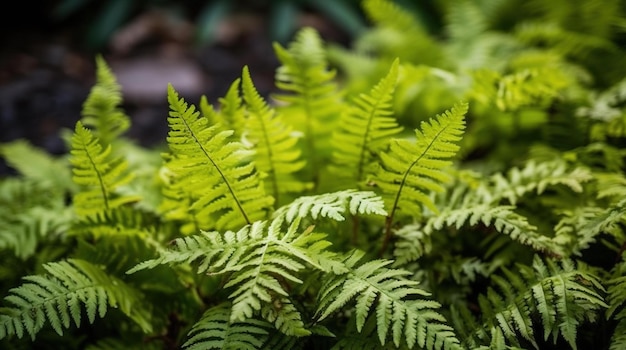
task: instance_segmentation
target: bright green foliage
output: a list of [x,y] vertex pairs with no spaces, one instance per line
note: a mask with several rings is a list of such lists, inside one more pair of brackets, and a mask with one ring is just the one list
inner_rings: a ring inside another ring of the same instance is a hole
[[123,113],[119,86],[101,57],[96,59],[97,78],[76,128],[66,138],[70,154],[55,157],[19,139],[0,145],[0,154],[16,175],[0,179],[0,288],[5,296],[0,312],[0,349],[291,349],[622,349],[626,344],[626,294],[624,252],[626,245],[626,99],[623,0],[552,1],[526,0],[415,2],[384,0],[363,0],[360,5],[372,23],[349,47],[322,41],[322,34],[310,27],[299,29],[290,44],[273,46],[280,64],[275,75],[276,90],[268,100],[258,92],[247,67],[215,102],[202,95],[196,109],[169,86],[169,131],[165,150],[142,147],[125,137],[129,119]]
[[[578,325],[587,320],[595,320],[601,308],[607,307],[603,295],[605,291],[598,276],[581,262],[577,266],[570,260],[561,261],[545,260],[535,257],[532,267],[518,264],[516,272],[504,268],[502,276],[496,275],[492,277],[497,289],[489,288],[488,293],[479,298],[483,323],[475,329],[466,328],[466,324],[476,324],[460,318],[455,321],[455,325],[463,335],[465,343],[472,348],[489,341],[489,335],[501,333],[509,344],[520,347],[523,341],[528,341],[533,347],[539,349],[537,337],[556,342],[558,337],[562,336],[572,348],[576,349],[576,337]],[[535,334],[535,326],[539,321],[542,326],[543,334]]]
[[[231,321],[243,321],[251,317],[265,305],[275,302],[277,298],[290,296],[281,282],[302,283],[301,279],[297,277],[297,273],[305,268],[304,262],[317,269],[329,272],[341,271],[345,269],[335,260],[333,252],[323,250],[331,243],[324,241],[325,235],[311,232],[311,228],[302,233],[296,232],[300,220],[295,221],[286,233],[280,232],[281,220],[274,220],[268,228],[267,222],[259,221],[236,232],[228,231],[223,234],[216,232],[204,232],[198,235],[175,240],[176,249],[162,252],[160,258],[147,261],[130,270],[129,273],[163,264],[197,263],[197,273],[220,274],[230,274],[223,288],[232,289],[229,297],[232,301]],[[282,323],[288,327],[293,325],[293,319],[300,319],[299,315],[284,314],[285,308],[269,317],[279,328]],[[309,332],[303,328],[293,329],[287,328],[289,335],[305,335]],[[282,320],[289,316],[292,320]]]
[[251,147],[255,150],[254,158],[257,169],[265,174],[264,179],[266,192],[272,194],[276,200],[275,205],[279,204],[277,200],[290,193],[300,193],[312,187],[310,183],[305,183],[297,179],[293,174],[304,168],[306,162],[301,159],[301,152],[296,146],[297,138],[293,137],[293,129],[283,121],[283,117],[267,104],[258,93],[252,81],[248,68],[244,67],[242,75],[242,89],[247,117],[244,135],[246,141],[251,143]]
[[607,299],[609,306],[607,313],[607,319],[615,318],[617,322],[611,341],[610,348],[612,350],[617,350],[626,346],[626,264],[626,260],[623,253],[622,256],[622,260],[613,270],[612,277],[607,283],[608,287],[607,290],[608,294]]
[[263,344],[268,334],[267,328],[271,325],[266,322],[252,319],[243,321],[230,321],[231,306],[227,303],[223,303],[212,308],[206,311],[202,317],[193,327],[188,335],[187,341],[183,344],[183,348],[191,350],[217,349],[230,350],[259,349]]
[[94,323],[96,316],[103,318],[109,307],[119,308],[123,313],[130,317],[147,332],[151,330],[151,325],[148,310],[143,307],[141,293],[126,284],[122,281],[109,275],[100,268],[85,261],[75,259],[43,265],[48,275],[34,275],[23,278],[26,282],[19,287],[12,289],[11,294],[4,299],[14,305],[0,314],[0,339],[12,334],[21,338],[25,333],[34,338],[48,320],[53,329],[61,336],[64,328],[69,328],[72,322],[78,327],[81,323],[83,305],[89,322]]
[[445,168],[452,164],[451,159],[459,149],[457,143],[463,134],[465,126],[465,116],[469,106],[465,103],[461,103],[433,119],[422,124],[421,130],[415,129],[416,140],[395,139],[391,141],[389,151],[380,154],[381,164],[372,180],[381,190],[387,209],[390,213],[387,221],[392,222],[397,211],[407,215],[420,215],[422,211],[422,205],[433,211],[438,211],[429,197],[430,191],[443,191],[442,183],[449,180],[450,176],[445,172]]
[[30,258],[37,250],[38,244],[47,241],[56,241],[68,227],[73,217],[73,211],[64,204],[64,192],[46,186],[47,182],[42,185],[37,182],[25,181],[14,179],[6,179],[0,183],[0,249],[10,249],[16,257],[23,259]]
[[18,171],[20,175],[48,188],[59,190],[70,190],[74,188],[69,176],[71,172],[68,168],[68,162],[66,157],[60,157],[56,158],[42,150],[34,146],[26,140],[16,140],[12,142],[0,145],[0,153],[5,160],[10,166]]
[[[168,89],[168,99],[171,110],[168,120],[170,127],[168,143],[173,156],[167,163],[167,168],[174,173],[175,180],[174,187],[192,198],[190,208],[196,215],[215,218],[214,227],[219,229],[240,227],[266,217],[268,209],[273,204],[273,199],[265,194],[263,185],[253,163],[249,161],[250,152],[241,143],[228,140],[233,131],[221,130],[218,125],[208,126],[206,118],[200,116],[193,105],[189,106],[170,85]],[[212,227],[200,227],[206,229]]]
[[214,114],[212,117],[203,111],[203,115],[208,118],[211,124],[221,124],[225,130],[233,130],[235,136],[240,136],[243,131],[246,116],[243,104],[243,100],[239,92],[241,83],[241,79],[236,79],[230,86],[225,96],[218,99],[220,109],[216,112],[211,112]]
[[335,72],[329,69],[322,41],[316,29],[305,27],[297,32],[293,42],[286,49],[276,42],[274,46],[275,53],[282,65],[276,70],[276,86],[285,93],[273,95],[276,100],[286,103],[290,116],[288,122],[305,135],[306,149],[310,160],[308,165],[314,182],[319,180],[319,167],[330,158],[330,149],[328,141],[335,126],[340,112],[341,106],[335,81]]
[[450,327],[444,324],[445,318],[435,311],[440,305],[436,302],[421,298],[430,294],[415,286],[419,283],[405,278],[411,272],[386,268],[393,262],[388,260],[373,260],[362,264],[357,267],[358,262],[363,258],[363,253],[354,252],[345,259],[345,264],[348,269],[347,276],[341,275],[334,276],[326,281],[320,290],[317,317],[322,320],[338,310],[354,298],[356,299],[356,330],[361,331],[375,303],[375,308],[377,332],[380,343],[384,345],[388,335],[393,339],[393,343],[397,346],[404,340],[411,349],[414,345],[428,349],[455,348],[459,343]]
[[303,196],[298,198],[288,205],[281,207],[274,213],[273,217],[277,219],[284,220],[290,223],[310,216],[314,220],[326,217],[337,221],[341,221],[345,220],[345,212],[347,207],[351,215],[365,215],[369,214],[386,215],[382,199],[373,192],[369,191],[343,190],[342,191],[314,196]]
[[139,199],[134,196],[127,196],[116,193],[117,189],[131,181],[133,175],[127,171],[127,164],[123,159],[112,156],[110,144],[104,149],[98,138],[94,137],[91,131],[83,126],[79,120],[76,125],[75,131],[72,137],[72,145],[70,161],[72,165],[73,181],[80,187],[78,192],[74,195],[73,200],[77,214],[81,216],[86,216],[109,210]]
[[336,150],[333,154],[333,166],[331,170],[340,178],[347,178],[353,184],[359,184],[364,181],[375,155],[384,148],[389,137],[396,135],[403,130],[393,116],[392,105],[394,92],[398,74],[399,62],[395,60],[388,74],[367,94],[362,94],[356,98],[346,113],[342,114],[338,129],[333,135],[332,143]]
[[92,88],[90,93],[83,105],[81,122],[86,126],[93,129],[95,137],[97,137],[104,146],[108,145],[119,136],[128,130],[130,126],[130,120],[120,107],[122,100],[121,88],[111,70],[102,57],[103,56],[96,56],[96,83]]

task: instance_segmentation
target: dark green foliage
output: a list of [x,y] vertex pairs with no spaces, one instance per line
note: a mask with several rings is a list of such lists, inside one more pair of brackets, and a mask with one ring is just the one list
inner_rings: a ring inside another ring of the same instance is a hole
[[626,175],[626,103],[623,65],[616,64],[624,43],[620,1],[549,2],[509,0],[485,1],[450,0],[439,5],[446,25],[438,37],[430,34],[415,14],[388,0],[368,0],[361,2],[372,23],[350,50],[327,45],[312,27],[299,30],[290,44],[273,46],[281,64],[276,73],[277,92],[266,100],[258,92],[246,66],[221,99],[201,98],[197,109],[169,86],[169,132],[164,151],[139,147],[124,135],[130,119],[122,112],[120,89],[105,62],[97,57],[97,81],[68,142],[72,152],[56,158],[20,140],[0,145],[0,153],[17,175],[0,181],[0,283],[4,298],[0,314],[0,347],[30,349],[45,345],[84,349],[564,349],[622,349],[626,344]]

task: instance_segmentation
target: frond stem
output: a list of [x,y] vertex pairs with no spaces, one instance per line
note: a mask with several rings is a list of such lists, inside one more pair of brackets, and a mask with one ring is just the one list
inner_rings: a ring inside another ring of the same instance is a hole
[[411,170],[427,153],[441,134],[449,127],[447,125],[440,130],[439,130],[435,136],[432,140],[424,150],[411,164],[404,173],[403,177],[400,183],[400,185],[396,194],[390,215],[386,217],[385,224],[385,232],[383,241],[381,249],[379,255],[382,256],[387,249],[390,240],[392,235],[392,229],[393,219],[395,215],[402,192],[403,188],[406,183],[406,180]]
[[233,199],[236,203],[238,208],[243,216],[247,224],[252,224],[244,209],[243,208],[241,203],[237,197],[230,183],[227,178],[218,165],[212,158],[209,153],[197,137],[185,119],[181,117],[181,119],[189,131],[193,139],[200,147],[205,156],[211,163],[218,172],[221,177],[224,181]]

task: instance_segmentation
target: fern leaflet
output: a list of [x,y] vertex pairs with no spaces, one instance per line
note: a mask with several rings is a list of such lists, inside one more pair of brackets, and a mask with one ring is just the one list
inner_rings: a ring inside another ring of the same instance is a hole
[[218,349],[229,350],[244,350],[249,349],[251,350],[260,349],[268,335],[268,329],[272,326],[266,322],[253,319],[249,319],[242,321],[231,321],[231,305],[228,303],[223,303],[213,307],[205,312],[199,321],[194,324],[188,334],[188,338],[183,345],[183,349],[190,350]]
[[[247,226],[236,232],[228,231],[222,234],[217,232],[204,232],[199,235],[176,239],[174,243],[175,249],[162,252],[159,258],[146,261],[131,269],[128,273],[165,264],[197,263],[197,273],[207,273],[212,275],[230,273],[224,288],[233,288],[230,296],[232,303],[231,321],[244,320],[250,318],[265,305],[289,296],[282,282],[303,283],[296,275],[307,263],[317,269],[329,272],[342,272],[346,270],[332,252],[325,249],[331,244],[324,240],[325,235],[312,232],[312,227],[302,233],[298,233],[299,219],[291,225],[286,233],[279,232],[283,221],[277,218],[268,227],[267,222],[259,221]],[[284,322],[278,315],[275,319],[275,323]],[[293,335],[307,331],[299,328]],[[289,317],[294,318],[295,309]]]
[[73,197],[74,206],[79,216],[86,216],[115,208],[138,200],[137,196],[117,194],[116,189],[130,182],[133,174],[126,172],[127,163],[123,159],[112,156],[110,145],[103,149],[99,139],[93,136],[92,132],[78,120],[71,142],[72,144],[70,161],[73,167],[73,181],[82,188]]
[[291,203],[276,210],[273,216],[276,219],[284,220],[290,223],[300,219],[310,217],[315,220],[322,217],[327,217],[337,221],[341,221],[345,220],[346,207],[352,215],[364,215],[368,214],[385,215],[387,214],[384,208],[384,202],[376,193],[369,191],[358,191],[353,189],[312,196],[302,196],[295,200]]
[[355,99],[352,106],[341,117],[338,129],[333,134],[332,143],[336,150],[333,154],[333,165],[331,169],[340,177],[347,177],[355,183],[363,181],[368,169],[373,160],[375,154],[386,145],[380,142],[399,133],[403,128],[397,124],[396,119],[392,116],[393,112],[392,100],[398,76],[399,62],[397,58],[393,63],[388,74],[379,81],[368,94],[362,94]]
[[[494,334],[493,328],[499,328],[508,343],[520,347],[517,334],[538,348],[534,332],[537,320],[541,320],[544,341],[551,337],[555,340],[560,333],[572,348],[576,349],[577,326],[585,319],[594,319],[600,309],[608,307],[602,296],[604,289],[599,280],[583,263],[574,264],[571,260],[563,260],[559,263],[549,259],[543,260],[536,256],[531,267],[519,264],[518,271],[503,270],[504,276],[494,276],[493,280],[499,291],[490,288],[486,296],[480,296],[479,303],[483,316],[484,324],[474,331],[464,332],[470,336],[463,341],[468,345],[474,347],[483,342],[486,334]],[[463,328],[462,324],[457,326]]]
[[291,127],[285,124],[281,115],[277,114],[262,98],[258,93],[253,83],[247,66],[243,68],[242,79],[242,86],[243,96],[248,114],[246,121],[244,138],[251,143],[256,152],[254,158],[258,170],[266,174],[264,181],[267,193],[272,193],[277,203],[279,199],[290,193],[298,193],[311,188],[313,184],[300,182],[293,174],[305,167],[305,161],[301,160],[301,151],[295,147],[298,140],[292,135],[293,131]]
[[385,345],[389,332],[394,344],[398,347],[404,339],[410,349],[415,345],[429,349],[459,349],[459,343],[450,327],[446,325],[444,317],[435,311],[441,306],[437,302],[420,298],[430,294],[417,286],[418,282],[409,280],[405,278],[410,272],[402,270],[387,268],[394,261],[386,260],[373,260],[356,266],[365,254],[356,250],[345,259],[345,264],[348,269],[348,273],[331,276],[323,285],[318,295],[318,307],[316,319],[321,321],[347,304],[352,299],[356,298],[356,328],[360,333],[375,303],[376,324],[378,337],[381,344]]
[[96,83],[92,88],[89,95],[83,105],[81,122],[86,126],[94,130],[94,134],[100,141],[104,145],[109,145],[120,135],[124,133],[130,126],[130,119],[120,108],[122,101],[121,87],[117,82],[113,73],[100,54],[96,59]]
[[199,216],[214,217],[216,229],[238,228],[253,221],[265,218],[273,199],[265,194],[263,186],[253,162],[246,162],[251,153],[241,143],[227,141],[233,132],[221,130],[219,125],[208,126],[206,118],[200,117],[194,106],[189,106],[178,94],[170,83],[168,87],[168,99],[171,110],[168,120],[170,129],[167,140],[173,156],[166,166],[177,176],[175,184],[181,191],[192,195],[193,201],[191,208]]
[[385,237],[382,249],[383,253],[391,237],[391,231],[395,214],[399,211],[411,215],[420,215],[422,211],[420,205],[424,205],[433,212],[438,212],[432,200],[425,192],[445,190],[441,183],[449,180],[449,176],[443,169],[451,164],[450,158],[454,156],[460,147],[454,143],[461,139],[465,126],[465,121],[464,117],[468,110],[468,105],[463,102],[428,122],[422,122],[422,130],[416,129],[416,143],[402,139],[395,139],[391,142],[390,149],[380,155],[381,159],[380,166],[373,179],[374,184],[380,188],[387,207],[390,213],[387,217],[385,231]]
[[108,307],[119,308],[122,312],[131,318],[146,332],[151,332],[150,312],[143,305],[143,297],[140,292],[129,286],[119,279],[109,275],[102,269],[86,261],[77,259],[70,259],[66,261],[45,264],[44,268],[49,275],[36,275],[25,277],[26,283],[10,290],[10,296],[4,297],[6,301],[14,305],[6,309],[0,316],[0,339],[14,334],[21,338],[26,332],[34,339],[37,332],[41,330],[47,320],[59,335],[63,335],[63,328],[69,328],[72,320],[76,326],[80,326],[81,320],[81,304],[84,305],[89,322],[93,323],[96,316],[104,317]]
[[322,165],[322,161],[330,158],[330,149],[328,143],[339,113],[340,104],[337,98],[337,87],[334,81],[335,71],[329,70],[322,41],[317,31],[311,27],[304,27],[297,32],[294,40],[287,49],[277,43],[273,44],[276,55],[282,65],[276,70],[275,83],[278,88],[286,93],[274,95],[275,99],[284,102],[290,107],[297,109],[301,113],[292,113],[293,117],[302,116],[301,120],[290,120],[291,125],[303,125],[310,160],[308,165],[313,175],[313,180],[317,186],[318,168]]

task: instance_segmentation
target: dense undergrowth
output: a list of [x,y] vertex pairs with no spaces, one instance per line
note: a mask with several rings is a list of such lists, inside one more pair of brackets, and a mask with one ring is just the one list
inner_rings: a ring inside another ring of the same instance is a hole
[[624,146],[626,135],[626,88],[623,1],[527,1],[447,1],[446,37],[429,35],[409,12],[386,0],[366,0],[361,3],[373,26],[348,49],[324,42],[314,28],[301,28],[288,46],[273,46],[281,65],[275,73],[276,93],[266,100],[257,92],[248,67],[214,105],[204,97],[194,106],[169,85],[169,134],[162,148],[144,149],[124,135],[132,120],[123,112],[121,90],[103,57],[97,56],[97,79],[74,130],[64,131],[69,154],[55,158],[21,140],[1,145],[0,153],[19,175],[0,180],[0,284],[4,298],[0,312],[0,347],[15,349],[390,349],[402,348],[451,349],[623,349],[626,345],[626,266]]

